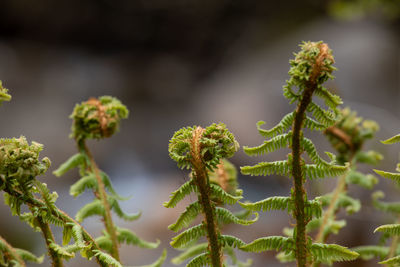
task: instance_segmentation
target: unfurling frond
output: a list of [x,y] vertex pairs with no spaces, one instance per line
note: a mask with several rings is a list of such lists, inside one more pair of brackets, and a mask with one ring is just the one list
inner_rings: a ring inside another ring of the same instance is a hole
[[59,177],[63,175],[70,170],[79,166],[85,162],[85,157],[81,153],[77,153],[69,158],[69,159],[58,167],[53,173],[55,176]]
[[312,113],[316,120],[320,123],[328,127],[332,125],[336,122],[336,115],[333,113],[329,111],[323,109],[315,103],[311,102],[307,110]]
[[290,142],[291,134],[289,133],[287,134],[282,134],[275,137],[267,141],[263,141],[265,143],[257,147],[245,147],[243,148],[246,154],[250,156],[261,155],[269,153],[274,151],[288,146]]
[[209,243],[201,243],[190,247],[185,251],[172,259],[171,262],[176,265],[177,265],[181,264],[188,259],[198,255],[205,252],[207,250],[208,244]]
[[124,243],[128,245],[132,245],[137,246],[141,248],[153,249],[158,247],[160,243],[159,239],[155,242],[148,242],[141,239],[134,233],[131,230],[123,228],[117,227],[118,242],[120,243]]
[[97,199],[96,199],[90,203],[87,204],[80,209],[75,216],[75,217],[78,222],[82,222],[85,218],[96,215],[103,216],[105,212],[105,210],[101,200]]
[[187,267],[195,267],[210,266],[211,262],[210,261],[210,259],[208,251],[197,256],[190,261],[186,266]]
[[245,243],[241,240],[240,239],[233,236],[227,235],[221,235],[219,240],[222,244],[224,248],[225,247],[227,246],[233,248],[240,248],[246,245],[246,243]]
[[195,185],[192,180],[190,180],[182,185],[182,186],[171,194],[170,199],[168,202],[164,202],[163,205],[165,207],[169,208],[173,208],[183,199],[188,195],[193,192],[196,192],[197,190],[196,186]]
[[327,262],[327,263],[339,261],[350,261],[356,259],[359,255],[359,254],[353,251],[352,251],[345,247],[334,244],[325,244],[315,243],[311,245],[310,250],[312,257],[315,262]]
[[332,165],[321,158],[318,153],[315,147],[315,146],[311,140],[307,138],[302,138],[301,143],[301,145],[304,150],[315,164],[318,166],[332,166]]
[[283,176],[287,176],[289,173],[290,167],[287,161],[285,160],[284,160],[282,161],[266,162],[262,162],[253,166],[247,166],[241,167],[241,172],[246,175],[257,176],[264,176],[274,174],[282,175]]
[[364,260],[369,260],[376,257],[383,258],[387,257],[387,254],[388,256],[390,250],[389,247],[375,246],[361,246],[359,247],[355,247],[351,250],[356,252],[360,255],[359,257]]
[[57,244],[53,242],[51,242],[49,246],[49,248],[55,252],[61,257],[66,259],[70,259],[75,257],[75,254],[64,247],[62,247]]
[[327,106],[333,110],[335,110],[339,104],[340,105],[343,104],[343,103],[340,97],[337,95],[331,93],[325,88],[321,86],[322,87],[317,88],[315,92],[315,96],[316,95],[323,99],[326,105]]
[[303,167],[305,174],[309,179],[322,178],[331,177],[335,177],[344,174],[348,169],[349,165],[348,163],[344,166],[334,165],[320,166],[313,164],[307,164]]
[[395,173],[383,171],[374,169],[375,172],[379,175],[385,178],[387,178],[393,180],[398,183],[400,183],[400,173]]
[[74,196],[75,197],[79,196],[81,194],[88,188],[92,189],[96,191],[98,186],[96,178],[94,174],[90,174],[81,178],[75,183],[70,187],[70,195]]
[[392,137],[386,140],[382,141],[383,144],[390,144],[399,143],[400,141],[400,134],[397,135]]
[[282,119],[276,126],[269,130],[268,130],[263,129],[260,127],[266,123],[263,121],[259,121],[256,125],[258,130],[260,134],[261,135],[267,138],[270,138],[283,133],[289,129],[292,125],[294,116],[293,112],[284,116]]
[[44,259],[44,255],[38,257],[30,252],[26,250],[17,248],[15,250],[18,255],[25,261],[27,261],[40,264],[42,263]]
[[376,232],[381,232],[386,233],[392,235],[400,235],[400,224],[388,224],[380,226],[374,230],[374,234]]
[[230,211],[226,209],[221,207],[217,207],[216,210],[216,215],[218,219],[218,221],[224,224],[234,223],[237,224],[244,225],[248,225],[252,224],[258,220],[258,213],[254,213],[255,217],[254,219],[250,220],[240,219],[237,217]]
[[356,171],[353,170],[349,171],[346,177],[346,182],[350,184],[356,184],[363,187],[367,189],[371,189],[378,183],[378,179],[373,175],[369,174],[365,175],[363,173]]
[[170,243],[171,246],[175,248],[180,248],[184,247],[187,243],[191,242],[191,241],[199,239],[201,237],[206,235],[206,230],[203,224],[202,224],[195,226],[186,230],[178,235],[179,236],[174,237]]
[[115,213],[119,217],[127,221],[133,221],[138,219],[141,217],[141,213],[140,211],[136,213],[129,214],[124,212],[120,207],[119,203],[113,196],[109,196],[108,199],[109,204],[111,208]]
[[243,203],[239,202],[240,205],[244,208],[248,210],[255,211],[263,211],[263,212],[271,210],[286,210],[291,200],[290,197],[283,197],[275,196],[277,197],[272,197],[253,203]]
[[250,243],[241,247],[240,249],[247,252],[262,252],[272,250],[290,251],[293,250],[295,245],[293,239],[291,238],[279,236],[268,236],[270,237],[265,237],[257,239]]
[[94,256],[98,258],[100,262],[105,263],[103,264],[110,265],[116,267],[123,267],[121,263],[120,263],[114,258],[110,255],[99,250],[94,250],[92,251],[96,254]]
[[193,220],[197,217],[200,212],[201,214],[201,207],[200,203],[196,201],[196,202],[191,203],[181,215],[175,223],[168,226],[169,229],[175,232],[179,231],[183,228],[188,227]]

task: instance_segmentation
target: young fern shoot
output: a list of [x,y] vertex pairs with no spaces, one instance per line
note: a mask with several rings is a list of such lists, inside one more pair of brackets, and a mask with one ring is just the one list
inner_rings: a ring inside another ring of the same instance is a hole
[[[395,223],[391,224],[382,225],[376,228],[374,232],[379,232],[383,233],[380,244],[375,246],[374,245],[368,246],[361,246],[353,249],[360,253],[361,259],[368,260],[374,257],[379,257],[381,261],[378,263],[388,266],[400,266],[400,253],[399,246],[400,242],[399,238],[400,230],[400,202],[384,202],[380,200],[385,196],[383,192],[377,191],[372,194],[374,207],[381,211],[393,214],[397,219]],[[400,163],[397,165],[396,172],[390,172],[379,170],[373,170],[379,175],[385,178],[393,180],[398,185],[400,185]],[[400,143],[400,134],[381,142],[384,144],[391,144]],[[391,242],[388,247],[386,243],[391,236],[392,238]]]
[[[117,194],[113,187],[109,177],[105,173],[100,170],[86,144],[86,139],[100,139],[112,136],[119,128],[120,120],[128,117],[128,110],[120,101],[115,98],[107,96],[103,96],[98,99],[92,98],[87,101],[80,104],[76,105],[71,117],[73,121],[71,137],[75,139],[79,152],[71,157],[54,172],[55,176],[60,176],[73,168],[78,167],[82,178],[70,187],[70,194],[76,197],[83,193],[86,189],[90,189],[94,192],[95,199],[90,203],[81,208],[76,215],[76,221],[81,222],[88,217],[96,215],[101,216],[104,222],[105,228],[104,235],[96,239],[98,246],[102,249],[110,253],[112,257],[99,250],[97,251],[97,255],[102,258],[110,260],[116,266],[122,266],[120,262],[119,249],[120,244],[123,243],[134,245],[144,248],[155,248],[159,246],[159,241],[153,243],[142,240],[138,237],[131,230],[115,226],[112,218],[111,211],[115,212],[117,216],[125,220],[130,221],[136,220],[140,217],[141,213],[133,214],[127,214],[121,210],[118,200],[124,200],[124,198]],[[166,257],[165,250],[163,254],[152,266],[160,266]]]
[[[316,261],[332,261],[352,260],[357,258],[358,254],[335,244],[313,243],[306,231],[307,225],[312,219],[320,217],[323,212],[318,198],[314,200],[308,200],[304,187],[305,179],[325,178],[344,174],[348,168],[348,163],[344,166],[337,165],[335,161],[327,162],[319,156],[314,145],[310,139],[304,137],[303,128],[311,130],[325,130],[336,122],[338,113],[337,106],[342,103],[341,99],[324,88],[322,84],[333,77],[331,73],[335,69],[332,65],[334,61],[331,51],[326,43],[318,42],[305,42],[300,45],[301,51],[295,55],[295,59],[290,61],[291,67],[289,72],[290,78],[283,90],[286,98],[292,103],[296,103],[296,110],[286,115],[278,125],[269,130],[259,128],[265,122],[259,122],[257,125],[260,135],[272,139],[265,141],[262,145],[253,148],[245,147],[244,151],[251,156],[266,154],[281,148],[288,147],[291,151],[287,160],[271,162],[262,162],[254,166],[246,166],[241,168],[242,173],[249,175],[266,175],[275,174],[293,177],[293,186],[290,197],[271,197],[259,202],[241,205],[245,208],[255,211],[261,210],[265,211],[273,209],[283,210],[287,209],[292,215],[296,222],[292,237],[272,236],[258,239],[241,248],[248,251],[259,252],[267,250],[280,250],[289,255],[293,254],[299,267],[305,267]],[[319,96],[325,103],[328,109],[324,109],[312,100],[313,95]],[[307,164],[301,156],[305,151],[314,164]],[[310,117],[307,112],[311,114],[314,118]],[[297,86],[297,90],[292,89]]]
[[[232,195],[224,190],[224,189],[210,181],[210,172],[218,171],[218,165],[221,164],[221,159],[232,157],[237,150],[239,146],[233,135],[227,130],[225,124],[213,124],[205,129],[198,126],[183,128],[176,132],[170,141],[169,148],[170,157],[177,162],[178,167],[183,168],[191,169],[191,179],[180,187],[179,189],[173,192],[169,201],[164,203],[165,208],[173,208],[186,196],[193,192],[197,194],[199,200],[190,204],[174,224],[170,225],[169,229],[177,232],[186,227],[201,213],[205,216],[203,222],[184,231],[174,238],[171,244],[174,248],[184,248],[189,246],[187,258],[195,256],[186,266],[194,267],[208,265],[215,267],[224,267],[223,252],[224,248],[229,247],[233,248],[241,246],[245,244],[237,238],[227,235],[222,235],[218,223],[219,221],[230,222],[246,225],[254,222],[256,220],[246,220],[238,218],[228,210],[222,207],[217,207],[220,203],[231,204],[235,204],[241,197],[241,190],[235,190]],[[194,249],[190,246],[203,236],[207,237],[208,243],[199,244]]]

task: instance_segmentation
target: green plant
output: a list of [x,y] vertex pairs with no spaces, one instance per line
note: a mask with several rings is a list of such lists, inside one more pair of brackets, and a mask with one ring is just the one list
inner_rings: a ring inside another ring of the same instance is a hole
[[[400,263],[399,238],[400,228],[400,202],[384,202],[380,200],[385,196],[381,190],[373,193],[372,197],[374,206],[378,210],[392,214],[397,218],[395,224],[388,224],[379,226],[374,232],[379,232],[383,233],[379,245],[361,246],[354,248],[359,254],[361,258],[365,260],[371,259],[378,256],[381,260],[378,264],[384,264],[388,266],[398,266]],[[385,178],[393,180],[398,186],[400,182],[400,164],[398,164],[395,173],[378,170],[373,170],[379,175]],[[400,142],[400,134],[381,142],[384,144],[392,144]],[[392,236],[392,240],[389,246],[387,245],[388,239]]]
[[[223,171],[221,164],[228,164],[222,159],[231,157],[237,150],[239,146],[233,135],[227,130],[224,124],[213,124],[205,129],[198,126],[183,128],[176,132],[170,141],[169,148],[170,157],[177,162],[178,167],[191,170],[190,179],[177,190],[173,192],[169,201],[163,204],[168,208],[173,208],[183,199],[192,192],[196,193],[198,200],[190,204],[174,224],[170,225],[169,229],[177,232],[186,227],[202,212],[204,216],[203,222],[184,231],[174,238],[171,244],[174,248],[188,248],[184,255],[179,257],[179,261],[195,256],[187,265],[191,267],[208,265],[215,267],[225,266],[223,258],[224,251],[232,257],[232,263],[242,266],[237,260],[231,249],[241,247],[245,243],[235,237],[221,234],[219,222],[247,225],[256,222],[258,215],[252,220],[242,219],[223,207],[217,207],[221,204],[236,204],[241,197],[242,191],[236,189],[236,182],[232,176],[224,178],[216,184],[218,172]],[[192,247],[202,236],[206,236],[208,241]]]
[[[281,210],[287,209],[292,215],[296,221],[292,237],[272,236],[258,239],[241,248],[247,251],[258,252],[269,250],[281,250],[288,256],[294,256],[299,267],[309,266],[313,262],[329,262],[355,259],[359,255],[344,247],[334,244],[314,243],[306,230],[308,224],[312,219],[321,217],[322,209],[319,196],[313,200],[308,200],[304,185],[306,179],[324,178],[330,176],[336,176],[344,174],[348,170],[349,164],[338,165],[334,156],[328,152],[331,162],[327,162],[320,157],[312,141],[304,136],[303,128],[311,130],[324,130],[336,123],[338,116],[337,106],[342,103],[341,99],[322,86],[325,81],[333,78],[332,74],[334,59],[327,44],[320,42],[304,42],[301,46],[301,51],[295,55],[295,59],[290,61],[291,67],[289,72],[290,78],[283,90],[285,96],[290,102],[298,104],[296,110],[284,116],[280,123],[268,131],[260,128],[264,121],[257,124],[259,133],[264,137],[271,138],[258,147],[244,147],[244,151],[251,156],[266,154],[285,147],[289,148],[291,152],[288,156],[287,160],[270,162],[262,162],[254,166],[246,166],[241,168],[242,174],[253,175],[266,175],[275,174],[289,176],[293,179],[293,186],[290,197],[271,197],[255,203],[246,204],[242,206],[253,211]],[[319,96],[329,109],[327,111],[311,100],[313,95]],[[301,155],[305,152],[314,164],[307,164]],[[311,113],[315,119],[308,116],[307,112]],[[292,88],[298,87],[297,92]]]
[[[97,238],[96,242],[100,248],[112,254],[113,260],[105,254],[104,258],[113,261],[120,262],[119,251],[119,245],[123,243],[134,245],[144,248],[155,248],[159,246],[159,241],[153,243],[142,240],[134,233],[129,229],[117,227],[113,222],[111,211],[114,211],[117,216],[125,220],[130,221],[136,220],[140,217],[141,213],[133,214],[127,214],[121,210],[118,200],[124,200],[124,198],[117,194],[113,187],[110,179],[107,174],[100,170],[86,144],[86,139],[100,139],[109,137],[118,131],[120,120],[126,118],[129,113],[127,109],[120,101],[115,98],[107,96],[103,96],[98,99],[92,98],[87,101],[75,106],[74,110],[71,116],[73,120],[72,131],[71,136],[76,142],[79,152],[71,157],[54,172],[55,176],[60,176],[74,168],[79,168],[81,179],[71,186],[70,190],[70,194],[76,197],[83,193],[86,189],[90,189],[94,192],[95,199],[81,208],[76,215],[76,219],[79,223],[91,216],[97,215],[102,217],[105,227],[103,235]],[[165,250],[163,254],[152,266],[160,266],[166,257]],[[113,263],[117,266],[122,266],[121,264]],[[103,253],[99,249],[99,256]]]

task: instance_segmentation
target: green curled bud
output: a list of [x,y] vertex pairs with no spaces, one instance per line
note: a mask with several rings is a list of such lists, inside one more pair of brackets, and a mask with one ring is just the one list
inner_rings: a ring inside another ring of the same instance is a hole
[[239,145],[232,133],[229,132],[225,124],[222,123],[216,124],[215,123],[204,129],[196,126],[192,127],[183,128],[176,132],[170,141],[169,148],[169,154],[172,159],[175,160],[180,168],[189,168],[197,166],[200,164],[211,170],[216,168],[222,158],[228,158],[232,157],[239,147]]
[[103,96],[99,98],[91,98],[87,101],[76,105],[73,112],[70,117],[73,121],[71,137],[77,140],[90,139],[99,139],[109,137],[119,130],[119,126],[120,120],[128,117],[129,112],[125,105],[124,105],[116,98],[108,96]]
[[44,174],[50,166],[50,160],[46,157],[39,161],[39,152],[43,149],[43,145],[33,141],[30,146],[24,135],[19,138],[5,139],[0,139],[0,176],[4,182],[8,182],[15,181],[20,184],[26,184],[33,180],[37,176]]
[[2,85],[2,81],[0,81],[0,106],[3,101],[10,101],[11,99],[11,95],[8,94],[8,89],[4,88]]

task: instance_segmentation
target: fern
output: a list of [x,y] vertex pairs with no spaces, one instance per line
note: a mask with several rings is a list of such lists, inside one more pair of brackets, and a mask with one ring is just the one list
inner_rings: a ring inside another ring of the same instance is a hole
[[207,251],[208,243],[200,243],[189,248],[185,251],[179,255],[173,258],[171,261],[173,264],[177,265],[181,264],[185,261],[189,259]]
[[285,251],[285,252],[293,250],[295,246],[293,239],[291,238],[279,236],[271,236],[267,237],[264,237],[257,239],[250,243],[243,246],[241,246],[241,250],[248,252],[254,252],[258,253],[260,252],[272,250],[279,251]]
[[185,246],[187,244],[194,240],[197,240],[201,237],[206,235],[206,229],[203,224],[202,224],[195,226],[188,229],[172,239],[171,243],[170,243],[172,247],[177,248],[181,248]]
[[262,212],[273,210],[286,210],[291,200],[289,197],[271,197],[254,203],[243,203],[239,202],[240,205],[244,208],[251,211],[264,211]]
[[314,243],[313,245],[312,243],[310,250],[313,260],[313,261],[318,262],[328,262],[326,263],[337,261],[350,261],[356,259],[359,255],[359,254],[344,247],[334,244],[326,244]]
[[190,180],[182,185],[180,188],[172,193],[169,201],[163,203],[164,207],[169,208],[173,208],[182,200],[188,195],[193,192],[196,192],[196,188],[192,180]]
[[210,266],[210,262],[209,253],[207,252],[205,252],[193,258],[186,266],[187,267],[197,267],[206,266]]

